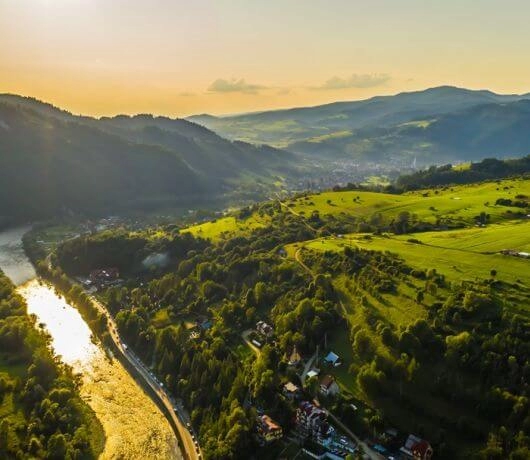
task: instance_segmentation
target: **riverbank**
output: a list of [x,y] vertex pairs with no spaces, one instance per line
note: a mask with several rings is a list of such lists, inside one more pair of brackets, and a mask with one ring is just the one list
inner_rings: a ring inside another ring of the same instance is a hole
[[198,459],[201,455],[195,439],[186,426],[180,414],[176,409],[175,402],[153,375],[138,359],[133,356],[131,351],[124,347],[118,333],[118,329],[106,307],[94,297],[85,292],[84,287],[77,281],[70,278],[58,267],[53,267],[51,261],[53,255],[45,253],[32,234],[28,232],[24,235],[23,242],[24,251],[30,259],[35,267],[38,274],[48,280],[73,305],[77,307],[81,315],[92,331],[107,347],[111,348],[121,363],[129,372],[131,376],[151,398],[163,413],[170,424],[176,436],[180,450],[189,459]]
[[[19,291],[27,300],[30,312],[37,316],[37,323],[44,323],[52,339],[51,344],[55,352],[81,376],[80,394],[83,399],[93,409],[107,437],[101,459],[129,458],[182,459],[172,427],[158,408],[113,353],[106,351],[100,342],[93,340],[91,330],[81,316],[79,311],[55,293],[53,289],[34,280],[20,287]],[[0,259],[19,284],[35,277],[35,273],[28,259],[24,254],[20,240],[21,234],[28,229],[24,228],[17,231],[10,231],[8,235],[0,234],[0,239],[5,243],[0,251]]]

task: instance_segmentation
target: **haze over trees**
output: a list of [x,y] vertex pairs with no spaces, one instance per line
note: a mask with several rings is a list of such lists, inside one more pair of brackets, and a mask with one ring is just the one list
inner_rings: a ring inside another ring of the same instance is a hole
[[0,219],[24,220],[76,213],[90,215],[116,212],[131,209],[151,209],[163,206],[181,207],[185,209],[214,200],[226,201],[231,194],[239,194],[240,198],[258,197],[276,178],[276,174],[288,171],[296,175],[291,154],[265,146],[259,147],[240,142],[230,142],[202,127],[184,120],[174,120],[147,115],[98,119],[75,116],[33,99],[4,95],[0,99]]
[[398,167],[409,166],[416,160],[417,166],[446,163],[454,161],[479,160],[487,156],[505,157],[530,154],[530,138],[526,129],[530,120],[530,95],[500,95],[487,91],[477,91],[445,86],[420,91],[401,93],[394,96],[378,96],[366,100],[334,103],[318,106],[269,111],[224,117],[194,116],[190,119],[207,127],[226,137],[279,146],[293,152],[302,153],[322,162],[350,159],[361,164],[370,163],[393,164]]

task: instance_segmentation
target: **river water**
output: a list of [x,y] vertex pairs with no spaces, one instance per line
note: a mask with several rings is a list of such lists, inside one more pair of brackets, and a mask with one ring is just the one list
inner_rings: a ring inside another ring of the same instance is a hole
[[28,305],[28,313],[37,315],[37,323],[43,324],[52,337],[52,345],[54,352],[76,372],[82,375],[81,396],[91,407],[100,421],[105,432],[106,440],[101,459],[182,459],[176,438],[168,422],[159,409],[137,384],[117,359],[110,359],[99,342],[95,344],[91,338],[91,332],[78,311],[67,303],[48,286],[39,284],[33,267],[25,255],[21,243],[21,237],[30,228],[23,227],[0,232],[0,267],[4,272],[18,287],[19,293],[25,298]]

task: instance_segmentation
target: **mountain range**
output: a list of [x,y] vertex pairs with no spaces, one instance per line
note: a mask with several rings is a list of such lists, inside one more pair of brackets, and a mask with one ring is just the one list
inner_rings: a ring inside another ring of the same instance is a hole
[[35,99],[9,94],[0,95],[0,222],[43,218],[63,213],[106,214],[128,209],[151,209],[162,206],[196,208],[212,201],[235,203],[263,198],[274,188],[289,183],[295,188],[304,187],[304,177],[321,178],[329,174],[327,185],[357,177],[373,168],[383,167],[391,171],[409,169],[411,164],[419,166],[462,161],[476,161],[488,157],[519,157],[530,153],[530,95],[504,95],[445,86],[427,90],[350,102],[339,102],[320,106],[219,117],[200,115],[181,120],[144,114],[96,118],[76,115]]
[[321,160],[353,159],[359,162],[393,163],[399,167],[417,158],[418,165],[480,159],[487,155],[506,156],[516,156],[530,153],[530,117],[529,106],[530,94],[516,95],[501,95],[485,90],[472,90],[445,86],[420,91],[403,93],[392,96],[378,96],[366,100],[347,102],[338,102],[319,106],[218,117],[207,115],[192,116],[188,119],[203,125],[230,139],[238,139],[256,143],[266,143]]
[[178,204],[187,206],[191,204],[233,193],[248,184],[251,192],[256,190],[258,184],[277,181],[277,174],[296,174],[296,160],[293,154],[266,146],[256,146],[243,142],[226,140],[209,130],[189,121],[148,115],[120,116],[99,119],[75,115],[34,99],[11,95],[0,95],[0,216],[17,220],[46,217],[62,212],[105,213],[127,208],[136,208]]

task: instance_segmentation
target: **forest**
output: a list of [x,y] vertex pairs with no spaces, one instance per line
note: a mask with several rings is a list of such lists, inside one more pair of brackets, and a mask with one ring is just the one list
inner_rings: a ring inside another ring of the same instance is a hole
[[[340,249],[331,249],[326,240],[352,222],[347,214],[314,213],[307,218],[273,202],[239,212],[237,219],[243,222],[260,212],[264,225],[206,240],[199,232],[183,232],[175,225],[139,233],[116,230],[70,240],[60,245],[52,258],[56,273],[68,279],[108,265],[119,267],[124,284],[103,288],[99,294],[114,314],[122,337],[147,362],[153,362],[156,373],[172,392],[185,400],[206,458],[245,458],[257,449],[254,429],[256,414],[266,411],[288,431],[291,427],[295,408],[280,392],[282,385],[289,380],[301,385],[300,370],[287,364],[294,346],[306,358],[331,342],[344,354],[345,364],[333,373],[343,390],[336,397],[318,397],[329,409],[362,436],[378,437],[390,425],[429,439],[438,458],[521,459],[529,456],[530,408],[528,390],[530,343],[528,315],[518,313],[517,302],[526,302],[528,289],[524,281],[507,281],[493,269],[482,276],[456,280],[434,266],[417,267],[396,254],[350,245],[339,237]],[[241,336],[261,319],[273,325],[274,334],[257,353],[244,344]],[[402,221],[381,217],[391,226],[373,232],[390,231],[405,236],[413,230],[419,239],[423,233],[409,223],[417,219],[412,214]],[[142,262],[149,254],[167,254],[169,265],[146,268]],[[318,395],[315,379],[306,379],[302,388],[308,398]],[[395,316],[401,305],[416,313]],[[301,197],[305,204],[319,197]],[[260,455],[267,455],[269,447],[262,447]],[[351,403],[362,408],[353,413]]]
[[40,327],[35,324],[35,317],[28,316],[23,298],[16,293],[15,288],[6,276],[0,274],[0,452],[0,458],[38,458],[59,460],[64,459],[94,459],[98,457],[101,446],[94,443],[95,438],[103,436],[102,428],[89,407],[79,396],[77,376],[73,375],[71,369],[54,356],[50,349],[50,339]]
[[426,169],[412,174],[400,176],[397,181],[397,188],[403,190],[413,190],[435,186],[454,184],[468,184],[486,180],[500,179],[512,176],[517,176],[530,173],[530,156],[514,159],[501,160],[494,158],[489,158],[460,167],[454,167],[450,164],[439,166],[432,166]]

